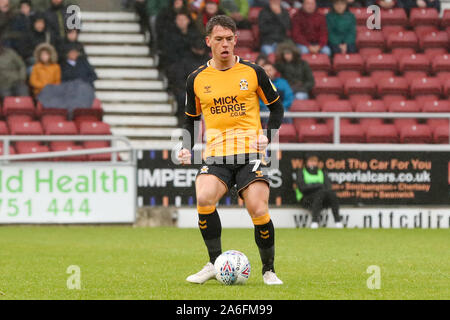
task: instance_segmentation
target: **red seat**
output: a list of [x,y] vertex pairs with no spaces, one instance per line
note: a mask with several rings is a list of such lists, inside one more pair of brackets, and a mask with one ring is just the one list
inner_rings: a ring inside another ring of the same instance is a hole
[[405,10],[402,8],[393,8],[391,9],[384,9],[380,10],[380,12],[381,22],[382,26],[391,25],[395,25],[406,26],[408,22],[408,19]]
[[381,48],[369,47],[359,48],[359,53],[365,61],[366,60],[370,57],[370,56],[382,54],[383,52]]
[[357,47],[361,49],[362,48],[372,47],[377,48],[383,49],[385,46],[385,40],[382,32],[380,31],[368,30],[365,31],[357,33],[356,42]]
[[[438,72],[436,75],[436,76],[439,80],[440,81],[443,88],[445,89],[445,83],[447,79],[450,79],[450,71],[445,71],[441,72]],[[445,90],[443,91],[444,95],[445,95]]]
[[90,122],[86,123],[82,123],[80,127],[80,135],[111,135],[111,131],[109,125],[103,122]]
[[255,40],[255,44],[257,48],[258,47],[260,46],[260,32],[259,25],[257,24],[253,24],[251,27],[252,32]]
[[237,31],[239,42],[238,40],[237,47],[245,47],[252,48],[252,50],[255,46],[255,39],[252,31],[248,29],[241,29]]
[[354,78],[361,77],[361,72],[357,71],[349,70],[346,70],[338,72],[336,76],[338,77],[341,82],[345,84],[347,80]]
[[361,72],[364,70],[364,61],[361,55],[357,54],[335,54],[333,60],[333,68],[335,72],[338,72],[346,70],[351,70]]
[[11,135],[43,135],[43,129],[40,122],[36,121],[27,122],[29,121],[22,122],[18,122],[18,121],[10,124],[10,129]]
[[[41,153],[45,153],[49,152],[49,148],[47,146],[43,145],[34,145],[17,144],[16,142],[16,150],[18,154],[30,154]],[[50,159],[41,158],[40,159],[26,160],[27,161],[34,161],[32,162],[41,161],[47,161]]]
[[449,123],[449,119],[436,118],[432,118],[427,120],[427,123],[432,130],[437,127],[441,126],[445,126],[448,128],[450,128]]
[[372,14],[373,13],[368,13],[366,8],[360,8],[350,7],[349,10],[351,12],[354,14],[358,25],[362,25],[366,26],[367,21],[368,19]]
[[403,76],[407,81],[408,85],[411,85],[412,81],[418,78],[422,78],[427,77],[427,72],[423,71],[408,71],[404,72]]
[[441,113],[450,112],[450,101],[446,100],[437,100],[435,101],[426,101],[423,106],[422,111],[428,113],[433,112],[437,112]]
[[417,104],[415,100],[403,100],[401,101],[393,101],[388,107],[389,112],[420,112],[420,108],[418,104]]
[[241,57],[243,55],[253,52],[253,50],[251,48],[247,47],[236,47],[234,53],[239,56]]
[[383,25],[381,30],[383,33],[384,38],[387,39],[388,35],[392,33],[396,33],[402,31],[406,31],[406,30],[403,26],[395,25],[389,25],[385,26]]
[[400,131],[405,127],[416,125],[418,124],[418,123],[417,119],[409,118],[399,118],[397,119],[393,119],[392,121],[396,128],[398,132],[402,132]]
[[59,108],[47,108],[43,106],[40,102],[37,102],[36,109],[36,114],[37,116],[42,118],[43,117],[46,115],[59,115],[67,119],[68,113],[67,109]]
[[315,86],[312,91],[314,95],[325,94],[329,94],[342,95],[343,91],[343,86],[339,78],[335,77],[324,77],[315,82]]
[[373,99],[373,97],[372,95],[364,94],[353,94],[348,97],[348,98],[353,108],[357,103],[359,103],[361,101],[365,102]]
[[448,49],[449,47],[449,37],[446,31],[437,31],[435,32],[428,33],[419,38],[419,42],[422,49],[435,48],[441,48]]
[[450,9],[445,9],[443,13],[443,15],[441,21],[441,27],[444,29],[448,27],[450,27]]
[[247,60],[254,63],[257,59],[259,55],[259,52],[252,52],[254,51],[245,53],[239,55],[243,60]]
[[392,124],[380,124],[382,125],[368,127],[366,137],[368,143],[398,143],[399,139],[398,134],[396,127]]
[[430,68],[430,62],[426,55],[424,54],[413,54],[411,55],[406,55],[402,57],[399,61],[399,70],[400,72],[411,71],[420,71],[429,72]]
[[433,72],[435,73],[440,72],[450,72],[450,54],[442,54],[444,55],[439,55],[434,58],[431,64]]
[[45,129],[50,123],[61,122],[67,121],[66,117],[62,116],[64,115],[56,114],[46,114],[42,116],[41,121],[42,124]]
[[334,94],[324,94],[326,93],[317,95],[315,100],[316,100],[320,107],[321,106],[326,102],[329,101],[333,101],[338,100],[340,99],[340,95]]
[[401,77],[393,77],[389,78],[381,78],[378,84],[378,92],[380,96],[389,95],[407,96],[409,90],[407,82],[405,78]]
[[[84,148],[80,146],[76,145],[54,145],[56,146],[51,146],[51,151],[54,152],[71,151],[75,151],[84,150]],[[86,161],[87,158],[85,154],[81,156],[73,156],[63,157],[53,158],[53,161]]]
[[406,55],[411,55],[417,53],[415,52],[417,51],[412,48],[394,48],[393,50],[392,48],[392,53],[398,62],[401,58]]
[[331,69],[331,63],[328,55],[324,54],[302,54],[302,59],[306,61],[309,65],[312,71],[324,71],[329,72]]
[[[9,155],[13,155],[16,154],[15,148],[13,146],[9,146]],[[2,142],[0,142],[0,156],[3,156],[5,150]]]
[[321,14],[326,16],[331,10],[331,8],[329,7],[321,7],[317,9],[317,12]]
[[433,142],[439,144],[448,144],[449,142],[449,127],[448,125],[446,126],[439,126],[435,128],[434,127],[433,138]]
[[444,84],[444,93],[449,99],[450,97],[450,79],[447,79],[445,83]]
[[390,54],[378,54],[380,55],[373,56],[369,56],[366,61],[366,69],[368,73],[372,72],[376,70],[390,70],[395,72],[398,68],[398,64],[396,59],[394,55]]
[[417,51],[418,45],[418,39],[416,35],[413,31],[400,31],[400,32],[389,34],[386,40],[386,44],[389,49],[400,48],[412,48]]
[[60,122],[51,122],[46,125],[45,130],[45,134],[48,135],[77,135],[78,131],[76,126],[74,122],[68,121],[62,121]]
[[437,57],[447,54],[447,50],[444,48],[426,48],[424,51],[424,53],[428,58],[432,63]]
[[367,95],[374,96],[376,92],[376,86],[372,79],[369,77],[359,77],[351,79],[350,79],[345,82],[344,89],[345,94],[348,95],[356,94],[361,95]]
[[319,105],[316,100],[294,100],[292,105],[291,106],[289,111],[294,112],[316,112],[320,111],[320,109]]
[[249,10],[248,16],[248,20],[253,24],[254,24],[258,23],[258,19],[260,12],[263,8],[264,7],[251,7]]
[[410,11],[409,21],[411,26],[426,25],[433,25],[438,26],[440,21],[439,20],[439,12],[434,8],[412,8]]
[[394,71],[390,70],[375,70],[370,73],[370,76],[375,84],[378,84],[382,78],[390,78],[395,76],[395,75]]
[[384,125],[383,119],[381,118],[360,118],[359,121],[363,129],[363,130],[366,134],[366,139],[367,137],[367,133],[369,128],[374,127],[378,127]]
[[340,131],[340,142],[343,143],[365,143],[366,141],[365,133],[363,129],[361,124],[349,123],[347,124],[341,124]]
[[5,121],[0,121],[0,135],[9,135],[9,130],[7,125]]
[[278,133],[279,137],[279,142],[282,143],[293,143],[297,142],[297,133],[295,128],[293,124],[291,124],[283,123],[280,128]]
[[430,77],[426,78],[419,78],[412,81],[411,86],[411,95],[415,97],[419,95],[434,95],[439,96],[441,93],[441,85],[439,79]]
[[326,71],[313,71],[312,73],[315,80],[316,81],[317,81],[322,78],[324,77],[328,77],[328,72]]
[[35,108],[34,103],[31,97],[5,97],[3,104],[3,115],[8,116],[14,114],[28,115],[34,118],[35,112]]
[[358,102],[355,106],[355,111],[358,112],[386,112],[387,110],[386,106],[382,100],[370,100],[366,101],[362,101]]
[[95,122],[102,121],[103,113],[102,105],[100,100],[95,98],[93,104],[91,108],[78,108],[73,111],[73,118],[79,128],[82,122]]
[[431,32],[437,32],[438,30],[439,29],[435,26],[431,25],[419,25],[414,28],[414,32],[415,32],[419,40],[419,42],[421,38],[427,34]]
[[295,127],[297,132],[298,132],[299,128],[303,127],[304,126],[310,126],[317,123],[316,118],[294,118],[293,121],[293,123]]
[[325,102],[322,106],[322,112],[352,112],[353,110],[349,100],[337,100],[333,101],[329,101]]
[[298,128],[298,134],[300,142],[311,143],[332,143],[332,132],[326,124],[313,124],[309,126],[305,126]]
[[432,134],[431,130],[428,125],[424,124],[416,124],[409,126],[404,126],[400,131],[400,141],[401,143],[424,144],[428,144],[432,142]]

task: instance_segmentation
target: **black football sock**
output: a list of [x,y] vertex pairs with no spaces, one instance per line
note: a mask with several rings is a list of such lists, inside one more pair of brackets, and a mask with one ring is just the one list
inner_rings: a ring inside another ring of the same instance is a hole
[[221,240],[221,234],[222,228],[220,218],[217,211],[214,207],[198,207],[199,215],[199,220],[198,225],[207,248],[211,263],[213,264],[218,256],[222,253]]
[[274,244],[275,242],[275,233],[274,226],[269,214],[266,214],[265,216],[253,219],[253,221],[255,228],[255,241],[258,247],[263,267],[262,268],[262,274],[268,271],[275,272],[274,266],[275,248]]

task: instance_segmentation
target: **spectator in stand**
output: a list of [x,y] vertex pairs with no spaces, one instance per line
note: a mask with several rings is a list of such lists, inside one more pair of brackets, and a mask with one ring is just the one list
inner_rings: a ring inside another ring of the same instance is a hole
[[230,16],[236,23],[238,29],[251,29],[251,24],[248,19],[249,8],[249,4],[248,0],[221,0],[221,7],[226,15]]
[[36,96],[48,85],[57,85],[61,83],[61,69],[58,63],[58,58],[57,53],[54,47],[46,43],[42,43],[36,48],[35,53],[36,64],[33,66],[29,82],[33,90],[33,94]]
[[157,38],[158,34],[156,28],[156,22],[158,14],[164,9],[168,7],[170,0],[137,0],[136,2],[135,9],[140,16],[141,20],[141,27],[144,32],[148,29],[151,35],[149,45],[151,49],[151,54],[153,55],[157,48]]
[[328,38],[327,23],[324,15],[317,12],[316,1],[314,0],[304,0],[302,9],[297,12],[292,19],[292,38],[300,50],[301,54],[306,54],[310,53],[314,54],[321,53],[331,55],[331,49],[327,46]]
[[0,96],[3,98],[9,96],[28,96],[28,87],[26,83],[27,75],[26,66],[21,57],[12,49],[4,47],[0,43]]
[[67,7],[64,3],[64,0],[51,0],[51,5],[49,9],[45,13],[47,25],[52,37],[55,46],[59,47],[65,38],[66,29],[66,25],[68,17],[67,11]]
[[182,60],[190,51],[190,46],[192,40],[201,36],[193,23],[192,23],[190,15],[188,11],[181,11],[176,15],[175,20],[176,29],[172,30],[166,34],[162,49],[161,62],[163,70],[167,70],[169,66]]
[[176,114],[180,123],[184,120],[185,97],[185,90],[186,80],[189,75],[199,67],[207,62],[210,58],[204,39],[200,37],[192,40],[191,44],[190,51],[181,61],[171,66],[168,73],[170,90],[175,96],[177,101],[177,112]]
[[270,55],[276,51],[278,44],[288,39],[288,32],[291,27],[290,17],[288,11],[281,7],[281,0],[270,0],[270,3],[261,10],[258,19],[261,43],[261,52],[266,55]]
[[304,100],[309,98],[309,94],[315,83],[313,75],[308,63],[301,59],[301,54],[294,44],[287,42],[279,45],[277,50],[275,67],[280,73],[281,77],[287,80],[295,95],[295,99]]
[[66,34],[65,38],[58,49],[58,54],[61,63],[64,59],[64,53],[72,46],[78,47],[77,48],[81,57],[85,57],[86,55],[84,47],[84,45],[78,40],[80,31],[77,29],[71,29],[66,32]]
[[13,38],[12,29],[12,23],[14,19],[14,13],[12,9],[11,8],[9,0],[0,0],[0,33],[2,37],[2,43],[3,45],[8,47],[12,47]]
[[[294,94],[287,80],[279,76],[276,68],[272,64],[268,63],[263,66],[268,76],[275,86],[279,94],[286,113],[290,108],[294,100]],[[269,112],[269,110],[265,104],[260,100],[260,110],[263,112]],[[283,123],[292,123],[292,118],[284,118]],[[264,124],[269,120],[266,118],[261,120]]]
[[368,6],[367,3],[367,1],[363,0],[347,0],[347,3],[348,7],[360,8]]
[[22,33],[31,31],[32,25],[32,17],[34,13],[32,10],[32,7],[31,0],[21,0],[20,2],[20,6],[18,14],[14,17],[11,23],[11,27],[14,33],[18,33],[18,32]]
[[263,53],[260,53],[256,59],[255,63],[258,65],[263,67],[265,65],[269,63],[270,63],[267,55]]
[[205,29],[207,22],[213,17],[217,15],[223,15],[226,13],[220,8],[219,3],[220,5],[220,0],[206,0],[205,5],[203,9],[198,16],[196,21],[197,25],[197,28],[202,32],[200,33],[205,34],[206,30]]
[[329,44],[333,54],[340,53],[346,54],[347,53],[356,53],[356,19],[353,13],[347,10],[347,0],[333,0],[333,9],[327,14],[326,19],[327,23]]
[[169,0],[169,5],[160,11],[157,16],[156,21],[156,30],[158,42],[158,50],[161,51],[163,46],[166,41],[166,35],[170,33],[171,31],[176,29],[175,20],[177,13],[182,11],[186,12],[188,9],[186,0]]
[[14,48],[17,52],[24,60],[28,68],[29,68],[34,64],[35,60],[33,55],[35,49],[39,44],[44,43],[52,43],[51,35],[49,31],[47,31],[45,19],[43,14],[37,13],[32,18],[32,27],[31,31],[22,33],[20,37],[14,42]]
[[316,0],[316,4],[318,8],[328,8],[332,7],[332,0]]
[[439,13],[440,11],[440,1],[438,0],[401,0],[401,5],[399,2],[399,6],[403,7],[409,16],[409,13],[412,8],[435,8]]
[[67,50],[65,55],[66,59],[61,65],[62,82],[80,79],[94,87],[94,82],[98,79],[94,69],[85,57],[81,57],[79,49],[76,45],[71,45]]

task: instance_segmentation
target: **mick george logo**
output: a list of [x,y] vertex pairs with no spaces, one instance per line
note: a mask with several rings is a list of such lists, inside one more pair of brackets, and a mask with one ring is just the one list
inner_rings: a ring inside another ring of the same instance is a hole
[[238,102],[238,96],[227,96],[225,97],[213,98],[214,106],[210,110],[211,114],[215,115],[218,114],[228,114],[232,117],[246,116],[246,104]]

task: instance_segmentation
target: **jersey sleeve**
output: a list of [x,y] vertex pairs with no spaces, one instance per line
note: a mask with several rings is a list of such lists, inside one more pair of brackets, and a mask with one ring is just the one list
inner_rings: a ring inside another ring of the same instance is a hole
[[191,74],[188,78],[186,84],[186,93],[185,114],[188,116],[193,117],[197,117],[201,115],[201,107],[200,102],[198,98],[195,94],[194,86],[195,74]]
[[266,73],[264,69],[258,66],[255,69],[257,74],[258,80],[258,87],[257,91],[258,95],[264,103],[264,104],[269,105],[279,100],[280,96],[275,86],[269,78]]

